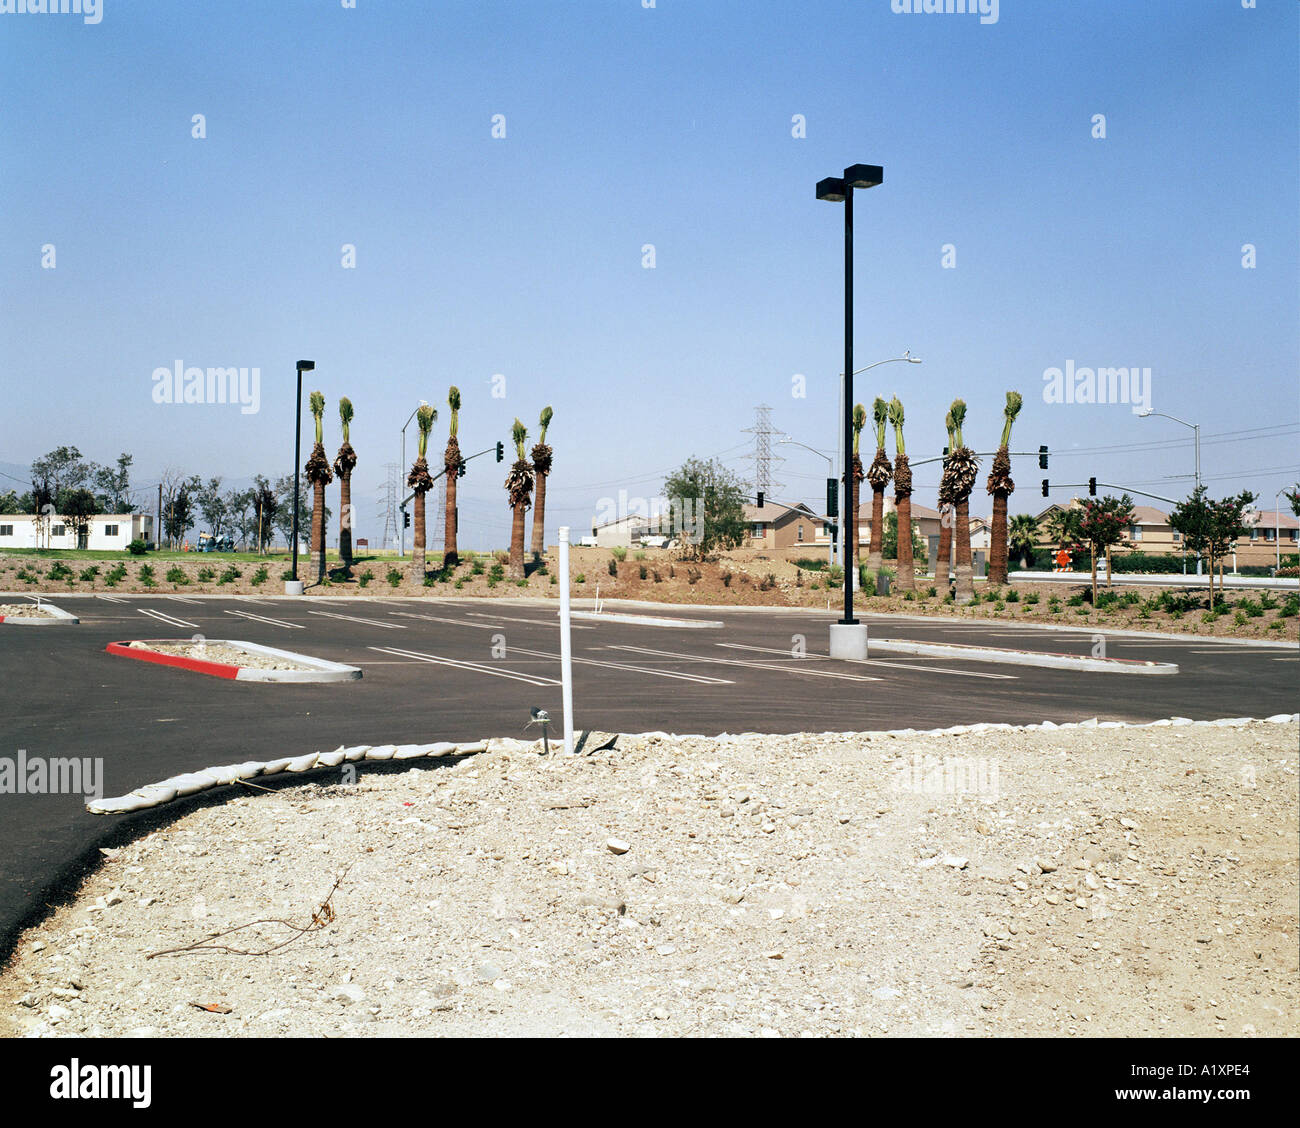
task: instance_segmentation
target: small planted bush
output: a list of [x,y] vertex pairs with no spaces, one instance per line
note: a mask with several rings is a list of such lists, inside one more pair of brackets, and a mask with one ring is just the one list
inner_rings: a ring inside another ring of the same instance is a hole
[[137,577],[144,586],[151,588],[156,586],[156,582],[153,567],[147,563],[141,566]]
[[1037,605],[1040,601],[1040,597],[1038,593],[1034,592],[1027,595],[1025,601],[1029,605]]
[[224,585],[232,582],[242,576],[242,572],[232,564],[228,566],[222,573],[218,579],[219,584]]
[[403,577],[401,571],[391,566],[386,577],[391,587],[397,588],[401,583]]
[[[648,571],[646,565],[640,564],[638,570],[640,579],[643,580],[647,579]],[[729,579],[724,581],[729,583]]]
[[1020,602],[1020,598],[1019,593],[1014,589],[1010,589],[1005,598],[1007,603],[1016,603]]
[[[122,562],[119,561],[105,576],[105,582],[107,586],[113,587],[127,576],[127,570]],[[22,578],[21,572],[18,578]]]
[[84,569],[79,575],[79,579],[86,582],[94,582],[100,571],[99,565],[91,565]]
[[611,554],[614,560],[620,562],[624,561],[628,554],[628,549],[623,546],[616,546],[611,549]]
[[137,538],[130,541],[127,547],[130,553],[137,556],[146,554],[149,547],[147,543],[143,539]]
[[[366,588],[370,582],[374,580],[373,572],[368,569],[358,575],[358,583],[361,588]],[[257,583],[256,576],[252,582]]]
[[584,584],[586,580],[585,574],[581,573],[577,573],[574,579],[576,584]]
[[251,586],[259,586],[265,582],[268,578],[268,568],[264,565],[257,569],[250,579]]
[[47,578],[54,581],[66,580],[73,577],[73,572],[64,561],[55,561],[52,565],[47,574]]
[[215,577],[215,571],[211,568],[206,566],[199,569],[197,576],[199,582],[204,583],[211,582]]
[[607,570],[610,576],[617,577],[618,573],[617,563],[618,564],[617,559],[611,558],[607,563]]
[[166,581],[174,585],[183,585],[189,582],[188,575],[182,567],[178,566],[172,566],[166,574]]

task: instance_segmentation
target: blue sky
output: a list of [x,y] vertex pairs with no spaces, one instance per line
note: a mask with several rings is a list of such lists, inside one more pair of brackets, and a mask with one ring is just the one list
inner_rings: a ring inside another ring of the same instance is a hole
[[[357,535],[378,539],[383,463],[399,459],[399,428],[422,397],[442,407],[431,447],[444,445],[447,384],[462,388],[462,447],[481,450],[554,405],[547,541],[561,522],[581,529],[618,489],[649,497],[685,457],[718,455],[744,473],[755,404],[770,403],[776,427],[833,452],[842,350],[842,208],[814,200],[814,183],[858,161],[884,165],[885,184],[856,198],[857,364],[913,350],[923,366],[884,365],[858,381],[856,399],[900,395],[913,459],[940,452],[946,406],[959,394],[969,403],[966,441],[982,451],[996,445],[1005,390],[1026,396],[1012,447],[1051,446],[1054,482],[1109,481],[1179,497],[1191,487],[1191,431],[1120,405],[1044,403],[1044,370],[1072,365],[1150,368],[1152,408],[1202,424],[1204,473],[1213,495],[1252,488],[1264,507],[1299,474],[1300,271],[1297,266],[1298,10],[1292,1],[1000,2],[996,24],[965,14],[894,14],[889,0],[772,1],[510,0],[191,2],[102,0],[102,18],[0,12],[0,259],[8,285],[0,314],[0,369],[10,414],[0,461],[21,465],[65,442],[102,463],[131,450],[141,486],[169,468],[232,480],[291,471],[294,360],[310,357],[328,402],[326,448],[338,448],[337,397],[355,402]],[[153,402],[153,370],[183,364],[261,368],[261,409]],[[482,458],[462,483],[462,542],[481,549],[509,540],[502,467]],[[826,463],[787,446],[780,497],[818,501]],[[1037,460],[1017,460],[1011,512],[1042,508]],[[938,471],[919,469],[918,501],[933,505]],[[206,139],[191,137],[193,114],[206,116]],[[356,268],[341,266],[344,243],[356,246]]]

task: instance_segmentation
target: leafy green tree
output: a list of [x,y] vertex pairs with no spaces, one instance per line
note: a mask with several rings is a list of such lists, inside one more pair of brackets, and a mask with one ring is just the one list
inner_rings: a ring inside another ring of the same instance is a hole
[[[897,560],[899,517],[896,509],[885,516],[883,523],[882,546],[882,559],[887,560]],[[928,555],[928,549],[920,534],[915,522],[913,522],[913,558],[926,559]],[[867,566],[870,570],[870,560]]]
[[1122,542],[1135,517],[1132,499],[1127,493],[1118,499],[1110,496],[1085,501],[1079,514],[1078,531],[1081,540],[1091,548],[1092,598],[1095,607],[1097,596],[1097,557],[1111,546]]
[[74,446],[61,446],[33,462],[31,468],[33,478],[48,480],[55,500],[65,491],[82,487],[88,481],[91,471],[90,466],[84,461],[78,448]]
[[1037,520],[1032,514],[1018,514],[1011,518],[1008,529],[1008,545],[1021,559],[1023,565],[1027,568],[1032,565],[1040,534]]
[[1170,526],[1180,533],[1187,549],[1207,557],[1210,575],[1210,608],[1213,609],[1215,600],[1215,562],[1235,549],[1236,541],[1248,531],[1244,521],[1244,512],[1257,496],[1248,491],[1216,501],[1209,498],[1203,485],[1196,488],[1189,497],[1175,507],[1168,518]]
[[721,463],[691,458],[665,480],[663,490],[679,528],[676,534],[683,557],[701,561],[719,550],[734,548],[743,542],[747,528],[744,515],[745,497],[741,481]]
[[13,514],[18,514],[24,512],[20,505],[21,497],[12,489],[8,489],[0,494],[0,514],[8,515]]
[[208,527],[208,531],[214,536],[220,536],[229,517],[229,506],[226,495],[222,491],[223,480],[219,477],[213,477],[195,492],[194,499],[201,514]]
[[92,464],[92,471],[91,475],[99,503],[106,512],[114,514],[127,513],[132,509],[129,471],[133,461],[133,456],[124,452],[118,456],[115,468]]
[[92,516],[99,512],[99,506],[93,493],[84,487],[73,490],[65,491],[63,504],[60,508],[60,515],[70,527],[73,534],[75,547],[82,547],[82,541],[88,534]]

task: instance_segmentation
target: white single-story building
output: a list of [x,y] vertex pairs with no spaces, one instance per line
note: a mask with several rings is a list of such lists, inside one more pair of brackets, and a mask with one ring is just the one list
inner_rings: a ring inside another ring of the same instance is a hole
[[82,543],[77,543],[70,523],[62,517],[41,518],[38,531],[38,519],[32,514],[0,515],[0,548],[39,548],[109,550],[125,550],[133,539],[154,542],[154,516],[138,514],[98,514],[91,517]]
[[[649,532],[652,526],[650,521],[644,515],[630,514],[602,524],[592,526],[591,539],[597,547],[632,547],[641,543],[641,537]],[[589,538],[583,538],[582,543],[586,544]]]

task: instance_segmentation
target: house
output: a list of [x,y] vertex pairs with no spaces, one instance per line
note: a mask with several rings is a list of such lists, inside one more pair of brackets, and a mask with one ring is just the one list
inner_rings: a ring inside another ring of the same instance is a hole
[[830,522],[802,503],[792,506],[766,500],[763,506],[745,505],[742,512],[749,531],[743,546],[758,549],[781,549],[797,547],[803,544],[826,547],[830,540]]
[[39,519],[31,514],[0,515],[0,548],[30,548],[124,550],[132,540],[139,539],[149,542],[154,541],[154,516],[146,514],[98,514],[91,517],[81,543],[77,543],[71,524],[59,516]]
[[[941,531],[942,516],[939,511],[912,501],[911,513],[914,529],[923,541],[928,543],[930,537],[939,538]],[[991,536],[991,524],[988,519],[972,515],[970,522],[972,550],[988,550]],[[859,504],[859,539],[861,545],[868,545],[871,536],[872,503],[868,492],[868,500]],[[886,518],[897,510],[893,496],[884,497],[884,514]]]
[[650,531],[651,521],[645,516],[638,514],[627,514],[616,519],[597,525],[592,525],[591,538],[582,538],[582,544],[608,548],[619,547],[627,548],[640,544],[642,537]]
[[1263,511],[1253,510],[1243,514],[1243,523],[1250,529],[1248,538],[1244,537],[1237,542],[1238,564],[1261,565],[1276,564],[1277,557],[1300,552],[1300,519],[1288,511]]

